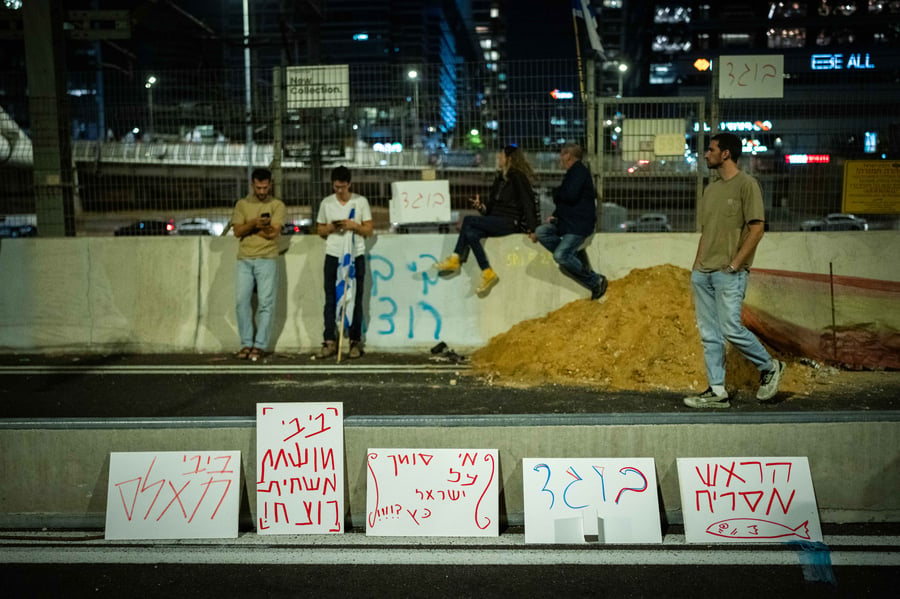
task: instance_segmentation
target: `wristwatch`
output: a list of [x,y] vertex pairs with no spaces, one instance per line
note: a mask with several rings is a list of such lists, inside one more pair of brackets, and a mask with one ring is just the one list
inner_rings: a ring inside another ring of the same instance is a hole
[[726,272],[731,273],[735,273],[736,271],[736,269],[730,264],[725,268]]

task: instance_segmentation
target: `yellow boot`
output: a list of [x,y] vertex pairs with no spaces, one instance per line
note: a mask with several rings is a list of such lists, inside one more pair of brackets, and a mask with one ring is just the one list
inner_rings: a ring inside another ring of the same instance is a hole
[[460,259],[457,253],[452,254],[442,261],[435,264],[435,266],[440,276],[447,276],[455,273],[460,270]]
[[489,267],[482,272],[482,280],[480,285],[477,290],[477,294],[480,296],[485,296],[499,281],[498,275]]

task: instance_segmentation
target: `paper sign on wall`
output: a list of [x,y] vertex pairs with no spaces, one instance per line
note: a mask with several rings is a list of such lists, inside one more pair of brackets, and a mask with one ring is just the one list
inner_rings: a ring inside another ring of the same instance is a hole
[[257,534],[319,534],[343,532],[344,496],[343,461],[343,408],[341,402],[328,403],[279,403],[257,404],[257,459],[256,468]]
[[110,454],[109,480],[107,502],[105,539],[237,538],[238,522],[240,475],[240,451],[196,451],[192,452],[114,452]]
[[391,187],[391,198],[389,206],[390,219],[393,224],[418,223],[449,222],[451,218],[449,180],[436,180],[434,181],[412,181],[392,182]]
[[744,458],[677,458],[677,464],[686,540],[690,543],[734,542],[743,543],[752,542],[823,541],[807,457],[748,457]]
[[366,534],[372,536],[494,536],[499,535],[498,516],[498,450],[492,449],[369,449],[367,457],[367,519]]
[[746,56],[721,56],[717,63],[720,98],[782,98],[784,82],[784,55],[748,55]]
[[525,458],[523,462],[523,489],[525,513],[525,543],[662,543],[654,458]]

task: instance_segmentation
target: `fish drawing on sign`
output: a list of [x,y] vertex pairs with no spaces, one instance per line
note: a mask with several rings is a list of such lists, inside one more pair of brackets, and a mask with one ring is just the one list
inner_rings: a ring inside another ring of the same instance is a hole
[[734,518],[736,519],[723,520],[712,524],[707,527],[706,532],[713,535],[727,538],[748,539],[772,539],[795,536],[804,539],[809,540],[808,520],[794,528],[775,522],[757,519],[743,518]]

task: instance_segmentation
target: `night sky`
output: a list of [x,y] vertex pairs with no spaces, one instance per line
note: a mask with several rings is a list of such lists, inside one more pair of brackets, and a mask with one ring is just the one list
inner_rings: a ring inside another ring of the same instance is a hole
[[508,55],[511,60],[558,59],[572,59],[576,57],[571,4],[568,0],[520,0],[509,3],[510,9],[508,27]]

